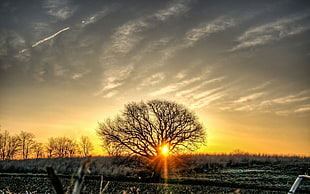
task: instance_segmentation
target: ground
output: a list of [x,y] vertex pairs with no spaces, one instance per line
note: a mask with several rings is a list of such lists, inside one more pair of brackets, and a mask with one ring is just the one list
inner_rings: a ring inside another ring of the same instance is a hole
[[[129,165],[132,161],[121,161],[110,158],[94,158],[90,167],[92,172],[86,176],[83,184],[82,193],[99,193],[100,187],[102,188],[108,183],[106,193],[213,193],[287,193],[294,182],[298,175],[308,173],[310,169],[310,158],[298,157],[236,156],[218,156],[205,155],[201,156],[184,156],[178,159],[180,162],[169,161],[170,165],[168,180],[163,180],[158,183],[151,182],[146,173],[141,173],[141,169]],[[78,168],[79,164],[83,159],[81,158],[70,158],[66,159],[46,159],[25,161],[0,161],[0,190],[15,193],[25,193],[26,191],[34,193],[54,193],[51,183],[44,170],[40,170],[39,165],[43,166],[47,164],[54,166],[58,173],[61,181],[66,189],[71,185],[73,167]],[[304,180],[296,193],[310,193],[310,180]]]

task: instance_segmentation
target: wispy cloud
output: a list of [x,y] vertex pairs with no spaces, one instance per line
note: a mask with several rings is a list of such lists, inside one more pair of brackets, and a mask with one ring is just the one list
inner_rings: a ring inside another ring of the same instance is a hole
[[141,81],[141,84],[136,88],[141,89],[143,87],[148,87],[153,86],[159,83],[165,78],[165,74],[163,73],[158,73],[154,74],[152,76],[148,77],[145,79]]
[[266,94],[264,93],[266,92],[258,92],[260,93],[255,93],[245,96],[241,97],[237,100],[234,102],[241,103],[242,103],[254,100]]
[[66,70],[64,67],[58,64],[54,64],[53,67],[54,75],[57,76],[63,76],[65,74]]
[[9,55],[10,50],[16,50],[20,49],[25,46],[25,40],[19,35],[15,32],[13,31],[1,30],[0,33],[0,56],[5,56]]
[[188,1],[177,1],[172,4],[168,6],[168,8],[158,10],[153,14],[147,15],[143,17],[133,20],[129,21],[117,28],[115,32],[112,37],[112,45],[113,51],[119,53],[126,54],[130,51],[143,39],[142,32],[149,30],[153,28],[161,22],[168,20],[170,17],[178,15],[185,12],[189,9],[186,3]]
[[[95,93],[95,95],[100,95],[108,90],[114,89],[122,85],[127,77],[126,75],[131,72],[135,62],[141,57],[141,53],[135,57],[128,57],[128,53],[135,49],[138,44],[145,38],[145,32],[164,22],[173,16],[177,16],[181,13],[183,13],[187,10],[187,6],[186,1],[175,1],[166,8],[157,10],[153,13],[136,19],[130,20],[116,28],[114,32],[111,37],[111,42],[106,44],[104,48],[103,54],[101,58],[102,63],[106,70],[103,82],[103,86],[101,90]],[[160,74],[159,74],[146,80],[148,84],[155,84],[159,82],[164,77]],[[157,42],[155,46],[165,44],[170,40],[162,39],[161,42]],[[125,69],[126,72],[124,76],[121,76],[119,69]],[[124,65],[124,60],[128,64],[128,59],[132,65]],[[91,22],[96,18],[90,18],[89,22]],[[149,51],[153,49],[153,47],[148,49]]]
[[[286,37],[295,35],[303,32],[310,29],[310,25],[308,24],[304,24],[300,21],[307,18],[310,16],[309,12],[305,14],[301,14],[294,16],[283,18],[278,20],[274,22],[268,23],[248,30],[241,35],[237,40],[239,44],[232,48],[231,51],[235,51],[237,50],[260,45],[264,45],[270,43],[270,42],[282,39]],[[297,23],[300,22],[302,23]]]
[[307,105],[303,105],[293,111],[296,113],[300,113],[310,111],[310,104],[305,104]]
[[256,107],[252,105],[248,104],[241,106],[239,106],[233,110],[237,111],[253,111]]
[[222,92],[218,92],[220,93],[215,93],[211,94],[199,99],[200,100],[196,100],[190,105],[191,107],[192,108],[201,108],[208,105],[212,102],[220,99],[226,95]]
[[[24,38],[16,32],[14,31],[1,29],[0,32],[0,68],[5,70],[13,66],[15,62],[20,61],[25,62],[29,60],[29,53],[27,49],[22,49],[26,47],[26,42]],[[3,60],[6,58],[10,58],[12,60]]]
[[164,21],[168,19],[168,18],[172,16],[179,15],[179,14],[187,12],[189,9],[188,5],[187,7],[188,1],[182,0],[184,1],[175,1],[177,2],[170,5],[166,8],[158,11],[154,14],[154,17],[159,20]]
[[276,111],[275,114],[279,116],[287,116],[293,112],[290,110],[278,110],[280,111]]
[[69,2],[66,0],[46,0],[44,3],[43,7],[46,9],[47,9],[47,13],[52,16],[54,16],[59,19],[62,20],[68,19],[69,17],[73,15],[74,11],[74,8],[72,7],[70,7]]
[[218,87],[218,88],[211,89],[198,93],[197,92],[194,96],[193,94],[193,98],[197,100],[198,99],[207,98],[205,97],[212,96],[215,92],[216,94],[219,90],[223,89],[222,87]]
[[151,93],[150,95],[153,96],[157,96],[165,94],[176,91],[180,90],[180,89],[185,87],[189,85],[190,84],[191,84],[200,80],[200,77],[196,77],[198,78],[194,78],[187,80],[185,80],[181,82],[173,84],[171,84],[162,88],[161,88],[157,91]]
[[282,104],[288,104],[296,102],[306,101],[306,100],[310,99],[309,92],[308,90],[304,90],[306,91],[302,91],[294,95],[290,95],[285,97],[283,97],[271,100],[272,102]]
[[257,86],[250,89],[249,90],[249,91],[258,90],[262,89],[271,84],[271,81],[266,81],[268,82],[265,82]]
[[72,75],[72,79],[75,80],[79,79],[83,77],[83,73],[75,73]]
[[106,98],[110,98],[116,95],[117,93],[118,95],[118,91],[112,91],[110,92],[109,92],[102,97]]
[[[198,90],[202,90],[203,88],[209,84],[221,81],[226,77],[222,76],[220,77],[214,78],[210,80],[207,80],[202,82],[198,85],[189,89],[185,90],[183,90],[177,93],[176,96],[179,97],[183,97],[181,96],[187,97],[191,96],[191,97],[196,95],[196,93],[199,93]],[[201,96],[201,93],[200,94]]]
[[208,22],[201,24],[197,27],[192,29],[186,33],[186,35],[184,39],[186,46],[190,46],[194,44],[196,42],[214,33],[226,30],[228,28],[232,27],[236,25],[236,21],[232,18],[227,16],[222,16],[210,22]]
[[137,34],[141,32],[149,26],[150,24],[146,22],[142,19],[142,20],[131,21],[119,27],[114,34],[112,38],[112,45],[113,51],[114,51],[125,54],[129,52],[139,41],[143,39],[142,37]]
[[294,114],[301,114],[306,112],[310,112],[310,104],[304,104],[306,105],[301,105],[294,109],[288,109],[276,111],[275,113],[280,116],[288,116]]
[[[104,74],[105,77],[102,82],[102,88],[98,91],[94,93],[94,96],[99,96],[103,94],[108,91],[108,93],[113,92],[109,90],[114,90],[119,87],[123,85],[125,80],[129,77],[134,68],[135,67],[131,64],[130,64],[126,66],[121,66],[117,68],[111,69],[106,70],[106,71]],[[105,96],[107,95],[106,93]]]
[[34,47],[35,47],[51,39],[55,37],[61,33],[70,29],[70,27],[67,27],[63,29],[48,37],[38,41],[31,46]]
[[209,36],[218,32],[224,31],[236,25],[237,25],[237,23],[234,18],[227,16],[221,16],[209,22],[204,22],[193,28],[188,30],[189,31],[185,32],[184,37],[179,41],[175,44],[162,50],[163,55],[161,60],[163,61],[162,63],[170,58],[171,58],[176,55],[177,52],[183,49],[186,49],[192,46],[196,43],[202,40],[207,38]]

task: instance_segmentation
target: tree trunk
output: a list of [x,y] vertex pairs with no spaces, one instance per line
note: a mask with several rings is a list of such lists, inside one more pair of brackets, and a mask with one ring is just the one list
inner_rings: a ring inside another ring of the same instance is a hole
[[163,163],[161,158],[158,158],[154,160],[153,165],[152,181],[156,182],[160,182],[162,180],[162,176],[161,176],[163,168]]

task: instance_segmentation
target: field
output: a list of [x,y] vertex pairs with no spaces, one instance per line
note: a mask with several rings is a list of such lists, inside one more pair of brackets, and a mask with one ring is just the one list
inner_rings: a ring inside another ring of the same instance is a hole
[[[86,175],[82,190],[83,193],[99,193],[100,187],[104,187],[108,183],[106,193],[287,193],[298,175],[304,174],[308,174],[310,170],[310,158],[302,157],[266,156],[240,155],[189,155],[168,159],[168,179],[155,183],[150,178],[150,171],[142,166],[134,159],[103,157],[93,157],[90,167],[91,174]],[[24,193],[28,192],[37,193],[54,193],[51,183],[45,172],[45,166],[53,166],[57,172],[64,187],[69,188],[72,181],[72,176],[77,169],[84,158],[58,158],[54,159],[36,159],[26,160],[0,161],[0,192],[15,193]],[[310,180],[304,180],[296,193],[310,193]]]

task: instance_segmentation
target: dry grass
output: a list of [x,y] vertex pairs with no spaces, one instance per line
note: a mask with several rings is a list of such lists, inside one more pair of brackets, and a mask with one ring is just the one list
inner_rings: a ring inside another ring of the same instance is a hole
[[[310,173],[310,157],[304,157],[273,156],[261,155],[237,154],[233,155],[227,154],[209,155],[205,154],[203,155],[187,155],[173,156],[168,159],[169,173],[169,183],[181,185],[189,185],[183,188],[189,189],[188,191],[194,190],[200,187],[197,185],[207,185],[219,190],[223,187],[239,189],[238,188],[258,189],[260,190],[265,189],[280,192],[287,191],[293,183],[297,175]],[[148,182],[150,177],[150,170],[144,167],[139,158],[132,158],[120,157],[116,158],[112,157],[93,157],[89,167],[91,173],[85,177],[85,186],[78,188],[81,190],[90,191],[94,193],[99,193],[103,191],[110,192],[120,192],[133,193],[138,190],[145,191],[152,188],[152,184],[142,184],[142,182]],[[47,183],[45,166],[53,166],[63,185],[72,186],[72,176],[77,170],[81,163],[86,158],[58,158],[54,159],[34,159],[10,161],[0,161],[0,174],[1,172],[0,181],[15,180],[17,186],[19,181],[34,180],[43,185]],[[11,193],[9,189],[15,186],[7,187],[0,183],[0,193]],[[180,186],[175,188],[169,184],[170,189],[177,191],[182,191]],[[23,193],[30,190],[30,186],[17,188],[22,189]],[[305,191],[309,191],[309,184],[304,187],[300,187]],[[51,189],[46,187],[39,191],[47,191]],[[11,174],[5,175],[4,173],[21,173],[13,175]],[[135,182],[125,182],[127,181],[137,181]],[[26,173],[31,173],[31,175],[25,174]]]

